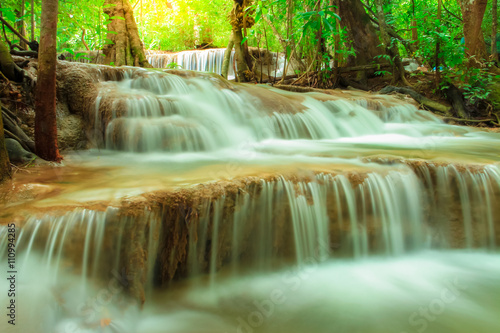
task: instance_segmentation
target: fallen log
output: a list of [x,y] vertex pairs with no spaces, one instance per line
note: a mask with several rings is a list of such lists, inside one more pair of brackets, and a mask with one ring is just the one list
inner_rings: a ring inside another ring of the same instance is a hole
[[[308,87],[297,86],[291,85],[280,84],[278,85],[274,85],[274,87],[279,89],[288,91],[293,92],[305,93],[310,92],[317,92],[320,90],[319,89]],[[322,92],[324,91],[319,91]]]
[[421,105],[433,111],[439,112],[445,115],[450,115],[451,111],[451,108],[440,103],[429,99],[418,93],[410,88],[399,87],[391,86],[387,86],[378,92],[384,94],[388,94],[392,92],[396,92],[407,95],[411,97]]
[[453,121],[467,123],[481,123],[494,122],[494,119],[467,119],[452,117],[442,117],[443,121]]
[[[372,64],[356,66],[346,67],[340,67],[339,69],[341,73],[351,72],[356,71],[360,71],[372,69],[377,69],[388,68],[394,66],[394,64],[386,63],[382,63],[378,64]],[[411,63],[409,61],[405,61],[402,63],[404,67],[405,66],[409,65]]]
[[[260,80],[257,80],[258,83],[262,83],[277,82],[283,79],[281,78],[283,77],[275,77],[272,76],[270,77],[265,78],[259,82],[258,81]],[[295,73],[294,75],[291,75],[285,76],[286,77],[282,80],[288,80],[293,79],[298,77]]]

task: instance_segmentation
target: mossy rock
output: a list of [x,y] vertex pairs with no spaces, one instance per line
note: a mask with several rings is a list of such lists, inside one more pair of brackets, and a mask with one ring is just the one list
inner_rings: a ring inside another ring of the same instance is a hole
[[5,145],[11,162],[17,164],[21,164],[28,163],[32,161],[36,158],[36,155],[32,153],[27,151],[22,147],[20,143],[13,139],[7,138],[5,140]]

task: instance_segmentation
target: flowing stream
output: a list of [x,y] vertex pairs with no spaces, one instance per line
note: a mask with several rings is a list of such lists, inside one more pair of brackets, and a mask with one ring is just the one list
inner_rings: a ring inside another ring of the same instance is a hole
[[[15,328],[4,319],[0,324],[1,332],[138,332],[374,332],[494,333],[500,331],[500,205],[500,135],[492,132],[445,124],[437,117],[397,97],[372,95],[356,91],[331,91],[327,94],[290,92],[263,85],[233,84],[216,75],[177,70],[112,69],[101,66],[95,82],[99,90],[97,97],[89,101],[86,122],[91,149],[66,155],[64,167],[17,175],[12,192],[1,206],[0,253],[2,269],[8,266],[9,223],[16,224],[17,315]],[[0,280],[0,303],[5,310],[9,280]],[[218,60],[211,60],[210,71],[220,65]],[[118,71],[116,75],[104,75],[104,71]]]

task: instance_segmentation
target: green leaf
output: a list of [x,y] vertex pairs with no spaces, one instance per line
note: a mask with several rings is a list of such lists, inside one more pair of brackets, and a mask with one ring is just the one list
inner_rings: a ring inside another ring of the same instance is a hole
[[311,12],[306,12],[299,15],[305,20],[306,20],[310,19],[313,16],[317,14],[317,12],[315,11],[309,11]]
[[2,13],[2,14],[7,20],[15,22],[16,20],[16,16],[12,10],[13,9],[7,8],[0,8],[0,10]]
[[248,36],[245,36],[242,40],[241,45],[242,45],[248,40]]
[[261,18],[262,14],[262,11],[261,10],[257,10],[255,18],[255,23],[259,22]]
[[114,17],[109,18],[113,20],[114,19],[126,20],[124,19],[126,18],[119,16],[112,16]]
[[324,20],[325,28],[328,32],[332,32],[335,31],[335,27],[327,20]]

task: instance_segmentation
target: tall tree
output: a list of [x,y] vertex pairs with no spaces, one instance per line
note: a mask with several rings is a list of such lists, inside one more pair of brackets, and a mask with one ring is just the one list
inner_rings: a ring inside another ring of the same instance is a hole
[[[369,16],[366,12],[362,2],[359,0],[338,0],[338,12],[341,19],[340,24],[348,30],[349,38],[352,42],[356,55],[349,58],[349,65],[353,66],[369,64],[373,62],[376,56],[382,54],[383,50],[380,46],[380,40]],[[357,78],[366,81],[366,75],[363,70],[362,72],[358,72],[360,76]]]
[[388,33],[388,27],[385,19],[385,15],[383,7],[383,0],[376,0],[376,5],[380,31],[381,38],[387,52],[394,64],[393,68],[394,68],[393,78],[397,81],[401,81],[404,85],[409,85],[409,84],[405,77],[405,73],[399,53],[397,45],[391,41],[391,39]]
[[475,56],[478,58],[486,58],[486,47],[483,34],[481,28],[482,23],[487,4],[487,0],[458,0],[461,9],[463,21],[463,29],[465,42],[465,46],[467,49],[466,53],[470,56]]
[[417,45],[418,39],[417,20],[416,21],[415,10],[415,0],[413,0],[411,1],[412,9],[412,17],[411,24],[412,38],[412,42]]
[[[440,25],[438,25],[438,38],[437,36],[435,55],[435,65],[436,69],[435,74],[436,72],[435,79],[435,87],[438,88],[441,80],[441,72],[440,65],[441,67],[440,58],[440,50],[441,46],[440,39]],[[441,20],[442,12],[442,0],[438,0],[437,15],[438,24]]]
[[255,22],[253,17],[252,17],[247,9],[251,4],[252,0],[234,0],[233,6],[229,16],[231,27],[232,25],[232,31],[231,36],[224,58],[222,76],[227,77],[232,49],[231,44],[234,45],[236,61],[237,63],[237,77],[239,82],[246,82],[250,80],[248,58],[248,53],[243,44],[243,30],[251,28]]
[[498,4],[497,0],[492,0],[492,22],[491,43],[491,48],[492,60],[497,62],[498,65],[499,59],[497,44],[498,14]]
[[[26,29],[24,17],[25,17],[25,0],[21,0],[20,2],[21,6],[19,13],[18,26],[18,30],[20,34],[24,37],[26,37]],[[28,47],[28,45],[22,40],[20,41],[20,45],[23,49],[27,49]]]
[[107,37],[112,43],[105,46],[103,51],[106,57],[104,61],[108,64],[112,63],[116,66],[129,66],[152,67],[147,60],[146,57],[143,44],[139,36],[137,25],[133,15],[133,10],[128,0],[105,0],[104,7],[104,13],[108,15],[110,19],[107,28],[109,32]]
[[44,159],[58,162],[62,159],[59,153],[57,141],[56,100],[56,75],[57,55],[56,51],[57,43],[57,26],[58,0],[42,0],[41,28],[41,32],[38,61],[38,69],[37,82],[35,96],[35,148],[37,155]]
[[31,12],[31,41],[35,41],[35,17],[34,4],[34,0],[31,0],[30,6]]

